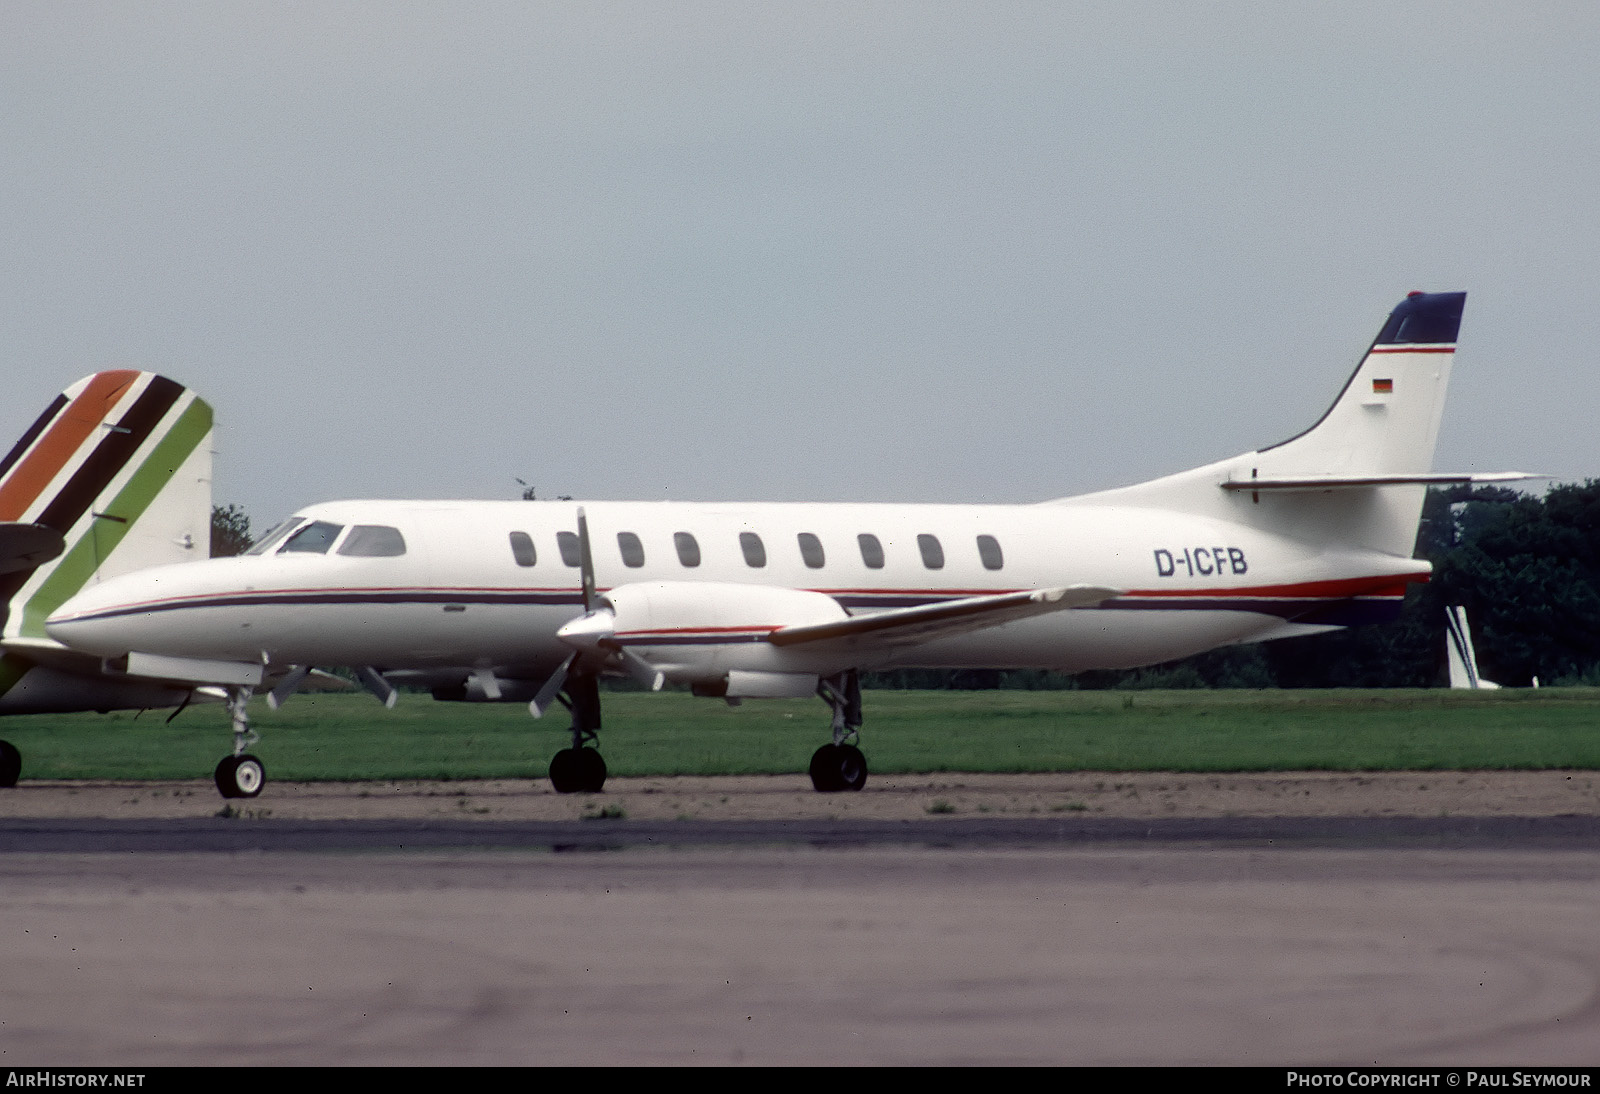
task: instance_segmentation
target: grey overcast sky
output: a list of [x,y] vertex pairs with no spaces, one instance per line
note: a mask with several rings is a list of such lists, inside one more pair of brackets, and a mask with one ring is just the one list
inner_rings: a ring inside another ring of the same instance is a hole
[[193,386],[214,404],[219,422],[215,499],[244,505],[259,529],[301,504],[344,496],[517,497],[519,476],[547,495],[652,499],[1032,501],[1132,482],[1282,439],[1318,417],[1394,304],[1410,289],[1470,291],[1436,467],[1599,477],[1600,4],[1521,2],[694,3],[89,3],[13,0],[0,8],[0,347],[10,364],[0,428],[8,444],[62,386],[102,367],[147,366]]

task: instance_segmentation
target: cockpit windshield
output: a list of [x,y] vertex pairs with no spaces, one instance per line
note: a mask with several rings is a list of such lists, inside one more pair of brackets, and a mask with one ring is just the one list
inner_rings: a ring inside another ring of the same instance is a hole
[[246,555],[263,555],[269,553],[291,532],[305,520],[301,516],[291,516],[274,526],[257,542],[246,551]]
[[405,540],[398,529],[390,526],[368,525],[358,525],[353,527],[336,552],[340,555],[360,557],[396,557],[406,554]]
[[315,521],[297,530],[284,544],[279,553],[299,552],[325,554],[343,529],[342,525],[324,521]]

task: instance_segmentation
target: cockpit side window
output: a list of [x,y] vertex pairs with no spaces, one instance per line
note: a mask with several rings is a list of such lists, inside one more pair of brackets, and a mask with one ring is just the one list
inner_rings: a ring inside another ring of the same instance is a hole
[[244,553],[248,555],[262,555],[268,553],[278,546],[281,541],[303,522],[304,517],[292,516],[274,526],[256,543]]
[[342,525],[324,521],[314,521],[295,532],[285,543],[280,553],[299,552],[325,554],[343,529]]
[[398,529],[391,526],[359,525],[353,527],[337,551],[339,555],[361,557],[396,557],[406,554],[406,542]]

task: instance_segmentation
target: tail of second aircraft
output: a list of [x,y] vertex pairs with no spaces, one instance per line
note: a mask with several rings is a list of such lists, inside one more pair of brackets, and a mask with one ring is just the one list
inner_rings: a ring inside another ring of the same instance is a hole
[[1310,428],[1279,444],[1146,483],[1069,500],[1076,503],[1158,506],[1240,522],[1308,540],[1404,556],[1412,554],[1426,486],[1470,482],[1501,482],[1533,477],[1517,472],[1491,474],[1439,473],[1431,469],[1466,293],[1411,293],[1393,311],[1332,405]]
[[179,383],[149,372],[117,369],[87,377],[60,394],[0,462],[0,604],[5,614],[0,641],[9,648],[28,643],[51,644],[42,625],[49,613],[91,581],[151,566],[208,557],[211,498],[212,414],[209,405]]

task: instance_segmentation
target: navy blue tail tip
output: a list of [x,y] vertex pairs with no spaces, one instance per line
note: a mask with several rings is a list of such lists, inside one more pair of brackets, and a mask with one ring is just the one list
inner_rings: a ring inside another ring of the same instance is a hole
[[1377,340],[1377,344],[1431,344],[1456,343],[1466,298],[1466,292],[1451,293],[1417,293],[1410,296],[1394,309]]

